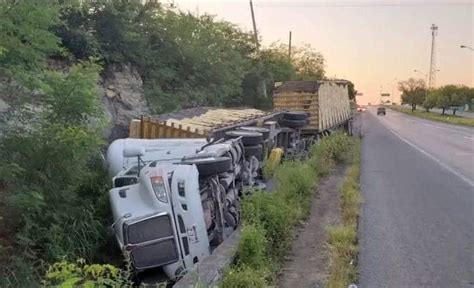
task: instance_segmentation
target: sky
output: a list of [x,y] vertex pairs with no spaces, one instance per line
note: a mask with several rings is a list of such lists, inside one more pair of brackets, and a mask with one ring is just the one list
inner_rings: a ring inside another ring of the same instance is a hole
[[[355,0],[271,1],[253,0],[257,29],[265,47],[275,42],[288,43],[288,33],[292,30],[292,43],[297,46],[307,42],[323,55],[326,61],[326,76],[351,80],[363,95],[358,98],[358,104],[379,103],[381,92],[394,94],[394,101],[400,101],[396,82],[413,77],[426,79],[423,73],[429,73],[431,45],[431,25],[436,24],[439,28],[436,40],[436,68],[440,70],[436,75],[436,87],[447,84],[462,84],[474,87],[474,51],[467,49],[461,49],[460,45],[474,47],[474,0],[440,0],[436,1],[420,0],[381,0],[375,1]],[[173,0],[178,8],[200,14],[213,14],[218,18],[235,23],[245,30],[252,30],[251,14],[248,1],[236,0],[205,1]],[[414,72],[415,68],[423,72]]]

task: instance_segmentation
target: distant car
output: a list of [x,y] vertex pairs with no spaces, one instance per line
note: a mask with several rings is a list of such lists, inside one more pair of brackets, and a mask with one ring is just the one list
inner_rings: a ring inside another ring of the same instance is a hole
[[377,115],[386,115],[386,111],[385,107],[378,107],[377,110]]
[[358,112],[362,112],[366,111],[366,108],[363,106],[358,106],[357,109]]

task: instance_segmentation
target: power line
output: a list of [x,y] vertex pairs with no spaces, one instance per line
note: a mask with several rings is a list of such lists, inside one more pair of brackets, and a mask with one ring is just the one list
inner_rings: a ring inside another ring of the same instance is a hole
[[445,2],[439,1],[437,2],[271,2],[262,2],[254,5],[260,7],[339,7],[343,8],[374,7],[417,7],[440,6],[474,6],[474,2],[470,1],[463,1],[451,2],[453,1]]

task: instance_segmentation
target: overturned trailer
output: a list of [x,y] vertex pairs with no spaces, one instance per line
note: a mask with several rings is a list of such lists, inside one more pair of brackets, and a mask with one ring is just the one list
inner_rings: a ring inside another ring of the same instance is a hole
[[[275,111],[269,112],[253,109],[194,108],[155,117],[145,117],[132,121],[130,128],[130,138],[115,140],[107,150],[107,160],[113,187],[109,193],[114,220],[113,227],[119,247],[129,255],[133,267],[138,271],[161,266],[169,279],[178,279],[204,259],[238,227],[241,221],[240,200],[255,188],[265,188],[261,170],[270,154],[273,159],[303,155],[321,130],[308,128],[308,124],[314,123],[312,111],[292,111],[292,107],[285,108],[279,104]],[[322,98],[327,97],[320,93],[318,103],[322,108],[327,106]],[[337,118],[332,127],[343,124],[343,118]],[[326,112],[318,114],[319,119],[326,119],[325,113],[330,111],[329,107]],[[325,121],[317,127],[331,129]],[[337,104],[342,116],[345,108]]]
[[308,125],[304,127],[303,131],[305,134],[324,133],[340,127],[345,127],[350,133],[351,127],[350,128],[352,114],[351,112],[348,91],[348,82],[343,80],[336,81],[289,81],[276,86],[273,96],[273,105],[275,111],[303,111],[309,114],[309,121]]

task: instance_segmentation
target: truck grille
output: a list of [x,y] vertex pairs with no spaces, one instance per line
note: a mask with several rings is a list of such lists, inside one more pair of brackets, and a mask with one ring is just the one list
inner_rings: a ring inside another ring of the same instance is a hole
[[131,255],[135,268],[141,269],[155,267],[165,265],[177,261],[178,259],[174,238],[158,242],[152,244],[138,247],[132,251]]
[[150,218],[137,222],[129,224],[125,223],[124,228],[125,244],[135,244],[136,246],[132,249],[131,256],[134,266],[139,269],[143,269],[165,265],[177,261],[178,257],[173,231],[170,219],[168,215],[163,215]]
[[125,237],[127,244],[136,244],[154,240],[161,238],[168,237],[173,235],[173,231],[169,217],[170,216],[164,215],[166,216],[159,216],[151,218],[128,225],[126,225],[125,230],[126,234]]

